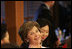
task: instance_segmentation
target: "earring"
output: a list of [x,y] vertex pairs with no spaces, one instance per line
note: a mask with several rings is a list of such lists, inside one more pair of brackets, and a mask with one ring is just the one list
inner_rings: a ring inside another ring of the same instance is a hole
[[28,38],[26,41],[29,42]]

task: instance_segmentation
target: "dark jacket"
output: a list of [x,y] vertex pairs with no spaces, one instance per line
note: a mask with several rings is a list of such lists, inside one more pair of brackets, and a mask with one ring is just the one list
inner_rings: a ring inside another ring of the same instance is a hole
[[42,4],[38,10],[40,10],[38,12],[38,16],[37,20],[43,18],[43,19],[47,19],[49,21],[54,25],[55,25],[54,22],[56,21],[53,20],[53,16],[52,16],[50,11],[49,10],[46,6],[45,4]]

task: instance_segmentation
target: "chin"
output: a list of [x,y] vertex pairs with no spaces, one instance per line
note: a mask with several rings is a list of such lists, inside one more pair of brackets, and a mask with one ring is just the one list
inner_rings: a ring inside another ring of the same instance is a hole
[[41,41],[35,41],[35,43],[41,43]]

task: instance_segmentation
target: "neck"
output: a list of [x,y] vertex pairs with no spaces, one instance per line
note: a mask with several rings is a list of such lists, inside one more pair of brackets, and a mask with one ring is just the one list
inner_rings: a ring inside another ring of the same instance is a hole
[[35,43],[30,43],[29,46],[29,48],[41,48],[41,44]]
[[41,48],[41,45],[39,44],[40,45],[36,45],[32,44],[34,45],[30,44],[29,47],[30,48]]

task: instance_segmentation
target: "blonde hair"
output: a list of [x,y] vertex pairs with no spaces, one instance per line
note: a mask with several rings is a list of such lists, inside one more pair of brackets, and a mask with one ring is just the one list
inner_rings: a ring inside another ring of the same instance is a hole
[[19,33],[23,41],[26,42],[28,32],[35,26],[36,26],[39,30],[40,26],[37,22],[33,21],[28,21],[24,23],[20,28],[20,29]]

